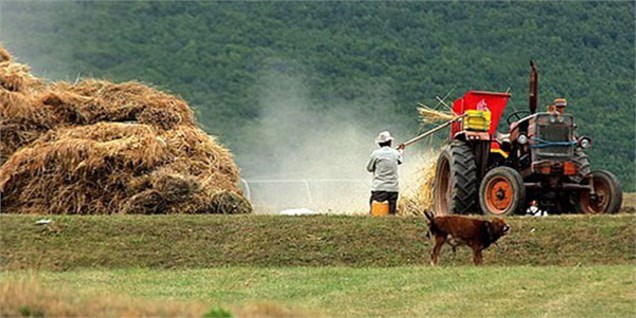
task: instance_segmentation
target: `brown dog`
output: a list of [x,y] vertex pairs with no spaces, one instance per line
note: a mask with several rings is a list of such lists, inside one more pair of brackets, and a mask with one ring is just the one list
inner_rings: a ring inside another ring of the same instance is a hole
[[427,236],[433,235],[435,239],[435,244],[431,256],[431,265],[435,266],[438,262],[441,249],[444,243],[451,245],[454,251],[457,245],[465,244],[473,249],[473,261],[476,266],[482,264],[482,250],[487,248],[509,232],[510,228],[501,218],[494,218],[490,221],[454,215],[435,217],[430,211],[426,211],[425,215],[429,223],[429,232]]

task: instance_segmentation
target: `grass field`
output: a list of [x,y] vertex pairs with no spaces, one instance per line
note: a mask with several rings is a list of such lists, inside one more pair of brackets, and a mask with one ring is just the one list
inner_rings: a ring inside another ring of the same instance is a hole
[[[38,283],[46,289],[81,291],[90,295],[116,295],[130,297],[140,304],[153,302],[172,303],[168,308],[182,308],[180,315],[202,316],[212,308],[219,307],[238,314],[252,308],[249,316],[320,316],[343,317],[614,317],[633,317],[636,312],[636,284],[633,265],[612,265],[606,266],[561,267],[550,266],[474,267],[470,266],[435,268],[420,266],[409,266],[385,268],[310,267],[258,268],[234,267],[209,269],[177,270],[128,269],[124,270],[84,270],[64,272],[41,272],[36,275]],[[13,271],[7,279],[28,274]]]
[[374,218],[362,216],[314,216],[292,217],[264,215],[222,216],[217,215],[93,216],[48,216],[53,222],[47,226],[34,225],[43,216],[25,215],[0,215],[0,258],[1,274],[0,316],[59,316],[124,317],[157,316],[220,317],[229,312],[238,317],[630,317],[636,316],[636,214],[624,214],[598,216],[576,215],[552,216],[546,218],[514,217],[506,219],[512,228],[511,234],[485,252],[485,267],[472,267],[470,251],[462,247],[455,255],[447,247],[442,254],[441,266],[433,268],[428,265],[431,243],[423,238],[424,220],[416,217]]
[[[67,270],[81,268],[124,268],[137,267],[160,268],[206,268],[222,266],[326,266],[379,267],[428,264],[431,241],[424,238],[425,224],[423,217],[374,218],[363,216],[337,216],[321,215],[300,217],[267,215],[174,215],[50,216],[53,221],[50,226],[39,226],[34,223],[43,216],[23,215],[0,215],[0,266],[5,269]],[[632,264],[635,260],[636,214],[620,214],[599,216],[574,215],[552,216],[546,218],[514,217],[507,219],[512,229],[510,234],[502,239],[498,247],[494,246],[484,253],[486,265],[585,265]],[[468,249],[460,249],[455,255],[446,250],[440,262],[445,265],[469,265],[471,257]]]

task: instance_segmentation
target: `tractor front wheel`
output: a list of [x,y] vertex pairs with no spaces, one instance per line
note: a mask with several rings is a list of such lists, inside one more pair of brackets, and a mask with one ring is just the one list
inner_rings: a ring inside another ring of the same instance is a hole
[[516,170],[508,167],[496,167],[487,173],[481,183],[479,193],[479,198],[481,209],[485,214],[498,215],[507,215],[521,213],[525,206],[526,192],[522,177]]
[[585,177],[584,182],[592,182],[594,193],[586,191],[579,193],[576,202],[577,212],[589,214],[615,213],[619,211],[622,203],[622,191],[619,183],[616,177],[608,171],[601,170],[591,172],[588,176]]
[[571,177],[571,180],[577,183],[579,183],[590,173],[591,169],[590,163],[587,155],[582,149],[578,149],[574,151],[574,156],[572,159],[577,166],[577,174]]

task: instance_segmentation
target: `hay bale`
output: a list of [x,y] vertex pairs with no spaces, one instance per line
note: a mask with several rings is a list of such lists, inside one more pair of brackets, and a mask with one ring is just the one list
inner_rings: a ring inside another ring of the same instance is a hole
[[42,130],[35,126],[12,124],[2,120],[0,120],[1,133],[0,144],[0,164],[4,164],[18,149],[30,144],[39,138],[46,130]]
[[219,190],[211,192],[205,191],[200,193],[205,195],[200,195],[197,197],[185,207],[189,213],[228,214],[240,214],[251,213],[252,209],[251,204],[241,195],[237,191],[223,190]]
[[[398,205],[398,214],[403,215],[423,215],[425,210],[433,210],[434,206],[433,188],[436,171],[436,161],[428,162],[421,167],[418,172],[418,191],[401,196]],[[433,155],[437,158],[437,153]]]
[[[157,139],[150,128],[140,135],[139,130],[131,129],[132,134],[126,135],[126,124],[113,127],[108,124],[100,124],[95,127],[81,127],[84,132],[77,132],[73,127],[48,133],[30,145],[19,150],[10,157],[0,169],[0,188],[3,209],[11,210],[40,204],[43,213],[58,214],[76,214],[113,213],[121,208],[121,200],[125,199],[125,182],[130,176],[141,175],[166,162],[170,159],[164,143]],[[104,135],[102,139],[87,139],[96,135],[89,132],[90,128]],[[119,134],[123,137],[118,139],[111,138]],[[104,131],[112,133],[105,135]]]
[[176,128],[165,132],[162,136],[165,138],[168,150],[176,157],[188,157],[187,161],[176,160],[170,166],[179,171],[186,171],[190,174],[203,177],[208,176],[220,175],[227,179],[230,183],[235,184],[239,182],[239,171],[230,152],[218,143],[215,138],[206,134],[199,129],[194,127],[184,126],[179,126]]
[[2,212],[59,214],[164,213],[251,213],[251,207],[238,190],[239,172],[230,152],[196,126],[193,112],[183,100],[137,82],[117,84],[101,80],[87,79],[76,83],[58,82],[47,85],[31,75],[28,66],[14,63],[10,55],[0,45],[0,128],[2,132],[0,140],[0,191]]
[[50,110],[35,104],[30,96],[22,93],[3,90],[0,90],[0,111],[3,121],[19,124],[33,124],[42,126],[48,129],[52,128],[58,124],[58,120]]
[[54,115],[45,108],[35,106],[29,96],[19,92],[14,92],[0,89],[0,151],[0,159],[3,163],[18,149],[31,143],[44,133],[54,127],[58,125],[59,121]]
[[178,125],[196,126],[193,112],[182,99],[169,95],[137,82],[129,82],[117,84],[102,80],[86,79],[74,84],[63,82],[54,83],[50,85],[50,90],[39,97],[44,104],[48,104],[54,107],[63,107],[66,111],[73,110],[77,115],[78,122],[74,122],[71,118],[69,123],[78,125],[94,123],[98,121],[109,121],[116,122],[131,121],[155,126],[166,130]]
[[3,163],[18,149],[32,142],[44,132],[55,126],[56,120],[52,114],[34,104],[32,94],[44,88],[44,82],[30,74],[30,68],[25,65],[13,62],[11,55],[0,45],[0,112],[1,116],[0,121],[0,159]]
[[133,196],[126,201],[121,210],[121,213],[126,214],[155,214],[166,213],[166,207],[167,203],[165,199],[158,191],[154,190],[147,190]]
[[104,102],[96,98],[92,97],[83,96],[69,92],[45,91],[38,98],[38,103],[40,103],[58,118],[63,123],[71,125],[84,125],[93,124],[102,121],[124,121],[122,120],[115,120],[111,117],[109,117],[110,113],[108,109],[104,106]]
[[251,211],[251,207],[235,197],[207,203],[218,191],[228,191],[240,197],[237,185],[238,169],[232,161],[229,152],[217,144],[202,131],[191,127],[179,126],[169,133],[148,125],[113,123],[100,123],[94,125],[57,129],[45,134],[32,144],[17,151],[0,169],[0,188],[3,209],[11,211],[34,210],[49,214],[170,213],[229,213]]
[[434,204],[433,191],[434,181],[436,174],[436,161],[434,161],[427,166],[422,167],[421,172],[421,179],[420,192],[420,200],[426,209],[432,209]]
[[0,62],[0,88],[6,90],[14,92],[25,92],[28,90],[36,90],[41,89],[44,85],[43,81],[31,75],[30,70],[28,66],[10,61],[5,62]]
[[140,123],[154,125],[163,129],[168,130],[181,123],[182,122],[182,118],[178,113],[169,111],[165,109],[161,108],[146,108],[140,112],[138,116],[134,119]]
[[194,193],[200,191],[201,185],[198,179],[194,176],[184,175],[176,173],[172,173],[160,170],[160,171],[155,172],[151,178],[151,187],[156,191],[169,203],[184,201],[191,199]]
[[0,125],[0,130],[11,132],[0,140],[3,162],[16,150],[32,142],[45,131],[59,127],[87,125],[103,122],[136,122],[151,125],[168,131],[178,125],[197,126],[192,111],[182,99],[156,90],[140,83],[134,82],[116,84],[101,80],[87,79],[77,83],[57,82],[46,86],[42,80],[31,75],[29,66],[13,62],[5,49],[0,46],[0,53],[7,56],[8,60],[0,63],[0,110],[3,116]]

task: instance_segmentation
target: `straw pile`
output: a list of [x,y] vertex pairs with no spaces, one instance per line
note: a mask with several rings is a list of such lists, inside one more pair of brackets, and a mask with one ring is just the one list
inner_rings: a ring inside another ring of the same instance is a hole
[[11,56],[0,46],[0,101],[2,117],[0,124],[1,135],[0,146],[2,165],[0,169],[0,188],[2,212],[17,213],[82,214],[135,213],[251,213],[251,206],[238,190],[239,172],[229,151],[197,127],[192,111],[183,100],[136,82],[116,84],[105,81],[89,79],[74,84],[60,82],[47,85],[41,80],[31,76],[28,67],[13,62]]
[[[434,206],[433,189],[436,170],[436,161],[425,161],[416,173],[418,177],[416,181],[417,187],[417,191],[403,195],[398,203],[398,213],[402,215],[423,215],[425,210],[433,210]],[[427,106],[422,103],[418,103],[418,111],[422,125],[433,124],[437,124],[458,118],[458,115],[450,110],[446,111],[437,110]],[[430,158],[437,158],[439,153],[431,150]]]
[[441,122],[445,122],[449,121],[458,117],[456,114],[451,111],[442,111],[433,109],[419,102],[417,109],[423,124],[432,124]]
[[425,210],[433,210],[434,203],[433,196],[433,186],[436,170],[436,161],[429,161],[421,167],[417,173],[418,176],[417,181],[418,186],[417,191],[403,195],[398,202],[398,213],[401,215],[423,215]]

